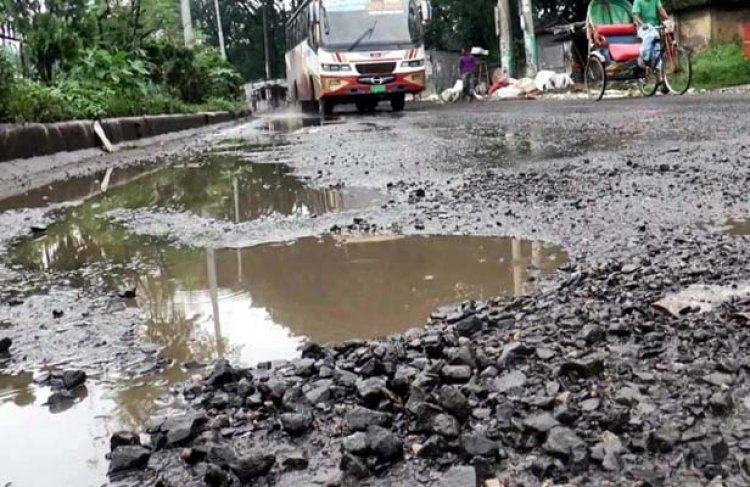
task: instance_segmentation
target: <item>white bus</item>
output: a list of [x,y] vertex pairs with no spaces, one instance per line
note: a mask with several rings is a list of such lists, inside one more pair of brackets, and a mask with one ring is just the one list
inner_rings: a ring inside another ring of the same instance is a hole
[[419,93],[425,89],[425,72],[424,27],[430,18],[430,3],[423,0],[306,0],[293,14],[286,26],[286,70],[291,99],[309,107],[317,106],[321,113],[330,114],[336,104],[355,103],[360,112],[373,111],[381,100],[389,100],[393,111],[403,111],[406,95]]

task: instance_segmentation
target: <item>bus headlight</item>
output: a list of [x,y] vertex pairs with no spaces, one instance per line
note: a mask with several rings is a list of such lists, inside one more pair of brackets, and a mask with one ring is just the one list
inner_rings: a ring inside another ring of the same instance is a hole
[[401,67],[410,68],[416,68],[421,67],[425,64],[423,59],[421,60],[402,61],[401,66]]
[[324,63],[320,65],[323,71],[335,72],[351,71],[351,66],[348,64],[328,64]]

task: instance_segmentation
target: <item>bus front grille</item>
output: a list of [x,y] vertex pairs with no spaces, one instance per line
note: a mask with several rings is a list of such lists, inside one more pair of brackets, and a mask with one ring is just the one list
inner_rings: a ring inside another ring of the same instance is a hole
[[361,74],[390,74],[395,70],[396,66],[396,62],[389,62],[385,63],[377,63],[357,64],[356,67],[357,71]]

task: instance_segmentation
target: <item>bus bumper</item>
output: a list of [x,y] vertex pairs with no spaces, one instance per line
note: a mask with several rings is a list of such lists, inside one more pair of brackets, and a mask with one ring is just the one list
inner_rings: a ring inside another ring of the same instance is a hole
[[325,75],[321,76],[321,94],[323,98],[350,98],[355,99],[361,96],[375,96],[382,99],[386,99],[396,94],[416,94],[425,90],[425,75],[424,71],[405,73],[397,73],[389,75],[379,75],[375,77],[382,82],[378,84],[372,83],[372,76],[366,75],[351,75],[337,76]]

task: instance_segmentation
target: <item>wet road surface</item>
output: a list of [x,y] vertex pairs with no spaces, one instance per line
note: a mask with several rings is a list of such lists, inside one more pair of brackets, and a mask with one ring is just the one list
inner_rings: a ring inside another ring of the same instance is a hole
[[[699,97],[621,100],[597,104],[585,102],[510,103],[415,107],[403,114],[380,113],[365,118],[342,113],[327,121],[289,114],[264,118],[219,134],[208,151],[156,163],[149,161],[71,178],[1,200],[0,229],[10,228],[1,239],[3,267],[0,271],[0,335],[13,338],[13,354],[0,364],[0,457],[12,467],[0,470],[0,481],[21,485],[99,485],[106,481],[106,443],[113,430],[143,427],[150,416],[180,405],[169,387],[190,377],[193,366],[224,356],[244,365],[296,356],[303,341],[330,342],[382,336],[422,325],[433,310],[466,300],[527,294],[555,281],[554,271],[564,262],[635,257],[672,239],[705,235],[747,235],[748,198],[742,183],[750,178],[749,101],[745,98],[705,96]],[[86,368],[93,377],[75,401],[54,413],[44,404],[50,389],[33,383],[33,374],[48,368]],[[728,222],[728,229],[701,229],[704,221]],[[30,470],[39,463],[49,466],[50,476]],[[66,459],[57,455],[59,443],[66,443]],[[27,235],[32,224],[43,227],[33,235]]]

